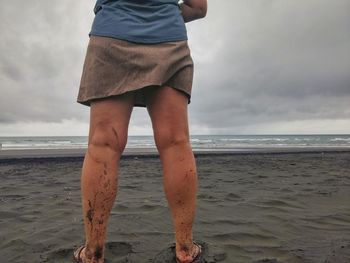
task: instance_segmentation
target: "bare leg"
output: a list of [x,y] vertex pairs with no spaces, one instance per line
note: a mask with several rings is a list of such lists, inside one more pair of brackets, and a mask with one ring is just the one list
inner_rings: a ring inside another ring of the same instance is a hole
[[175,231],[176,245],[176,250],[177,256],[180,260],[184,261],[188,259],[192,259],[191,255],[195,254],[193,246],[193,242],[192,227],[195,214],[197,186],[197,174],[195,161],[190,144],[186,141],[173,141],[173,144],[159,151],[161,156],[161,160],[163,168],[164,180],[164,190],[172,213]]
[[99,100],[91,104],[90,122],[89,143],[88,148],[83,165],[81,181],[83,212],[86,239],[85,248],[82,252],[83,263],[102,263],[104,259],[104,249],[106,237],[107,225],[111,209],[115,199],[117,191],[117,175],[119,167],[119,161],[126,144],[128,126],[132,110],[133,102],[132,94],[128,94],[108,99]]
[[192,225],[194,220],[196,204],[197,182],[197,173],[195,160],[190,143],[189,136],[187,109],[187,99],[184,94],[170,87],[161,87],[153,90],[148,96],[148,111],[151,118],[152,122],[156,145],[160,155],[164,177],[164,189],[172,214],[173,222],[175,230],[176,246],[176,252],[177,258],[183,262],[190,262],[198,252],[198,248],[193,245]]

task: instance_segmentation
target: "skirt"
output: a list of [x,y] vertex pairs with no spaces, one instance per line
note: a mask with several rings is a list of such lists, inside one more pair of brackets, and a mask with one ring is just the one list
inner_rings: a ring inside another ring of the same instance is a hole
[[176,89],[184,93],[188,99],[188,105],[191,101],[191,94],[193,78],[193,70],[194,66],[187,40],[167,42],[154,44],[140,44],[113,38],[96,36],[91,36],[88,45],[82,73],[78,95],[77,102],[87,106],[94,100],[115,96],[130,92],[134,93],[134,106],[146,107],[145,93],[145,88],[153,86],[168,86]]

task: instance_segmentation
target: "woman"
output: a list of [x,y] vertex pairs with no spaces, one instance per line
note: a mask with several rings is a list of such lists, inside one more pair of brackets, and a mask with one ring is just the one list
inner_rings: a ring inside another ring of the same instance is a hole
[[202,248],[193,241],[192,228],[195,213],[197,184],[196,165],[189,138],[187,107],[190,102],[193,73],[193,63],[187,43],[187,33],[184,23],[205,17],[207,9],[207,0],[186,0],[179,4],[177,0],[98,0],[94,8],[95,16],[91,32],[77,101],[90,107],[90,125],[88,147],[83,164],[81,182],[83,212],[86,243],[74,252],[74,261],[86,263],[103,263],[108,218],[116,196],[119,161],[126,144],[129,121],[134,106],[146,107],[152,123],[156,146],[160,156],[164,178],[164,188],[172,215],[175,232],[177,263],[199,262]]

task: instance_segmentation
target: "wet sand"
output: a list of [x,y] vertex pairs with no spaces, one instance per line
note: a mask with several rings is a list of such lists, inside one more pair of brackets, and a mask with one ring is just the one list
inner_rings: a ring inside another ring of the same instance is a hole
[[[271,153],[254,152],[223,154],[197,154],[196,158],[199,180],[198,206],[194,230],[195,239],[203,244],[206,262],[253,263],[271,262],[304,263],[350,263],[350,152],[325,152]],[[71,262],[73,249],[84,242],[80,195],[80,176],[82,161],[81,155],[47,158],[9,158],[0,160],[0,258],[2,263],[30,262]],[[172,244],[174,236],[169,211],[162,188],[161,166],[158,156],[151,154],[123,156],[121,163],[118,196],[109,221],[108,242],[106,246],[106,263],[127,262],[173,262]]]

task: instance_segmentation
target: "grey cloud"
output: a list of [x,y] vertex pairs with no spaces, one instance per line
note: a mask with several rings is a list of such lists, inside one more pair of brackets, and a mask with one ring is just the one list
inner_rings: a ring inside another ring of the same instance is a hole
[[13,1],[9,4],[3,5],[0,14],[0,29],[2,33],[2,40],[0,44],[0,72],[2,96],[0,108],[2,122],[35,121],[59,122],[63,119],[86,117],[85,112],[75,103],[76,95],[78,88],[85,49],[88,37],[89,24],[92,18],[92,11],[90,17],[86,14],[90,11],[91,6],[82,1]]
[[[192,49],[195,60],[200,61],[205,53],[195,80],[193,117],[198,125],[202,123],[212,127],[232,127],[254,123],[258,124],[288,120],[327,119],[348,118],[350,111],[350,48],[349,19],[350,1],[322,1],[310,0],[301,2],[295,1],[243,1],[211,2],[214,9],[206,22],[209,28],[197,26],[189,29],[199,40],[201,47]],[[208,57],[212,58],[210,62],[204,60]],[[230,18],[224,15],[230,13]],[[204,30],[210,30],[210,34]]]

